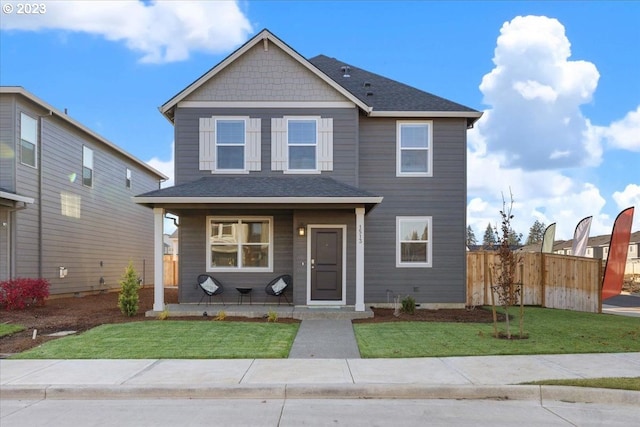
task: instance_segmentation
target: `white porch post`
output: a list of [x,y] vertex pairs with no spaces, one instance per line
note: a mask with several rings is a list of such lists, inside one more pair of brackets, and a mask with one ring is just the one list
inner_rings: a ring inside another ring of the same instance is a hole
[[356,218],[356,296],[355,311],[361,312],[365,310],[364,297],[364,238],[365,240],[364,231],[364,218],[365,208],[355,208]]
[[153,310],[159,312],[164,310],[164,280],[163,274],[164,270],[163,265],[163,232],[164,212],[164,208],[153,208],[154,216],[154,299]]

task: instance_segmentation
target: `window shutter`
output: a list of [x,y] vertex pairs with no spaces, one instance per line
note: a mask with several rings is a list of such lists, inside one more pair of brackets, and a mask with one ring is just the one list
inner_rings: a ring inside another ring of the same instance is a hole
[[208,170],[213,171],[215,168],[215,155],[216,151],[215,142],[215,118],[199,118],[199,170]]
[[318,130],[318,169],[322,171],[333,171],[333,118],[321,118],[318,122],[319,129]]
[[247,121],[245,152],[246,166],[247,170],[252,171],[261,171],[261,119],[257,118],[249,118]]
[[287,169],[287,161],[288,157],[287,148],[287,128],[286,119],[282,118],[271,118],[271,170],[275,171]]

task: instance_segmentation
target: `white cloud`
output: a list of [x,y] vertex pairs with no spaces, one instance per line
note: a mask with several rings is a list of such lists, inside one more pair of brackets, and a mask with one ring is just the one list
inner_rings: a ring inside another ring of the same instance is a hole
[[584,61],[570,61],[570,44],[565,34],[564,26],[558,20],[540,16],[520,16],[502,25],[493,58],[495,68],[483,77],[480,88],[491,111],[478,124],[478,129],[485,139],[489,151],[502,154],[503,166],[516,167],[528,170],[538,170],[595,165],[600,162],[602,151],[598,145],[600,139],[588,139],[588,122],[580,112],[580,105],[590,102],[599,79],[599,73],[592,63]]
[[634,211],[635,223],[640,225],[640,221],[638,218],[640,215],[640,185],[634,184],[628,184],[622,192],[614,192],[612,197],[620,211],[627,208],[632,206],[636,209]]
[[140,1],[125,1],[39,1],[45,4],[47,12],[39,15],[31,15],[27,18],[17,14],[3,14],[0,26],[1,30],[23,30],[27,31],[58,30],[87,33],[101,36],[108,40],[124,42],[128,48],[142,54],[141,62],[156,63],[178,61],[187,59],[192,51],[215,53],[225,52],[246,40],[246,36],[252,31],[252,26],[234,1],[156,1],[144,3]]
[[164,161],[156,157],[154,157],[146,162],[150,166],[166,175],[169,179],[161,184],[162,188],[170,187],[174,185],[174,151],[175,145],[172,141],[171,148],[171,159],[167,161]]
[[601,134],[606,140],[611,147],[640,152],[640,105],[636,110],[628,113],[626,115],[623,119],[613,122],[607,127],[601,129]]

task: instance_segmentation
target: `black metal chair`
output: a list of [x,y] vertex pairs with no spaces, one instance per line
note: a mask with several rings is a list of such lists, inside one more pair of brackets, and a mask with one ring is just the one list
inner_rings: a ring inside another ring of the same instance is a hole
[[[273,280],[265,287],[265,291],[267,296],[271,296],[278,297],[278,305],[280,305],[281,299],[283,296],[288,304],[291,305],[285,293],[286,289],[290,286],[292,286],[293,280],[291,275],[281,275]],[[264,304],[266,304],[266,298]]]
[[198,304],[199,305],[205,297],[208,297],[208,304],[212,304],[212,298],[215,296],[219,296],[224,306],[225,305],[224,300],[221,294],[224,292],[224,285],[218,280],[207,274],[203,274],[198,276],[198,285],[204,293]]

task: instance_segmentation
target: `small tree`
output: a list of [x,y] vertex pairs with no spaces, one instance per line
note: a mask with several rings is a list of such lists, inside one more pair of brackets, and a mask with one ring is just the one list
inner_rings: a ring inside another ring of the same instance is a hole
[[472,246],[477,244],[477,240],[475,236],[474,232],[471,226],[469,225],[468,224],[467,230],[466,245],[468,246]]
[[[519,260],[513,251],[511,245],[514,232],[511,227],[511,220],[515,217],[512,215],[513,201],[513,196],[511,193],[511,202],[507,210],[506,203],[503,197],[503,208],[500,213],[502,219],[500,230],[496,230],[496,240],[499,244],[497,255],[498,255],[498,263],[493,265],[493,270],[497,283],[492,285],[492,295],[497,295],[499,305],[503,307],[506,320],[506,338],[511,339],[509,312],[509,308],[522,299],[522,285],[516,282],[516,270]],[[520,338],[523,338],[522,325],[522,318],[523,314],[521,310],[520,317]],[[495,314],[495,303],[494,305],[494,329],[497,335],[497,320]]]
[[130,261],[120,282],[121,288],[118,300],[118,306],[123,314],[130,317],[136,315],[138,310],[139,296],[138,294],[139,286],[136,270],[135,272],[132,262]]
[[536,219],[534,223],[530,228],[526,243],[528,245],[539,243],[543,240],[546,227],[544,223],[537,220]]
[[483,238],[483,243],[482,241],[483,246],[488,246],[486,247],[494,246],[496,243],[496,236],[493,228],[489,222],[485,231]]

